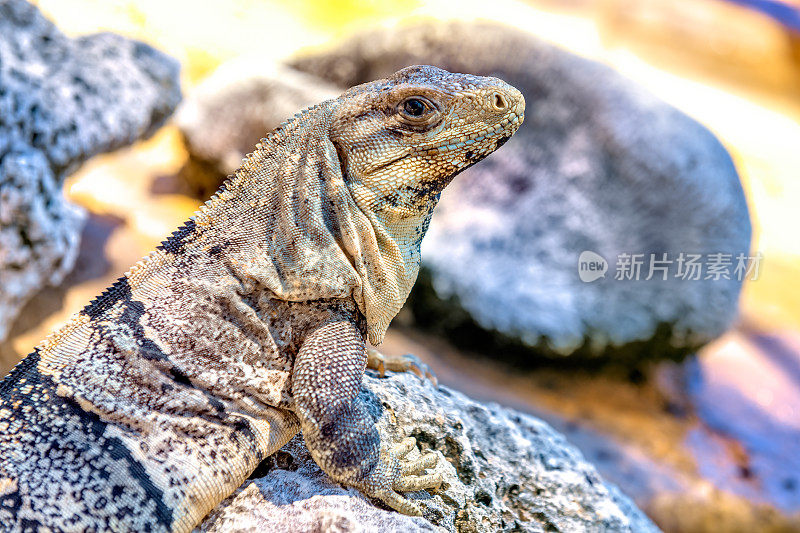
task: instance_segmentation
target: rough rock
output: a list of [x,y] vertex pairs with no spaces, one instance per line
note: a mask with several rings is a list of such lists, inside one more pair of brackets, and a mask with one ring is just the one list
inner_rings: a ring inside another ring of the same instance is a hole
[[69,39],[33,7],[22,0],[1,0],[0,5],[0,207],[0,341],[4,338],[11,323],[27,300],[46,285],[59,283],[70,270],[76,258],[85,212],[65,201],[61,188],[63,179],[81,163],[93,155],[129,144],[152,133],[172,111],[180,99],[179,66],[175,61],[145,44],[107,33]]
[[440,381],[482,401],[495,401],[543,419],[575,446],[606,480],[616,485],[664,531],[702,533],[756,533],[800,531],[800,493],[797,489],[800,476],[797,466],[797,413],[800,406],[800,338],[797,334],[767,335],[753,328],[738,327],[680,363],[665,361],[647,366],[642,372],[587,372],[580,369],[543,367],[526,370],[462,353],[435,336],[404,329],[390,330],[382,350],[389,354],[415,353],[435,369]]
[[206,532],[239,531],[491,531],[659,531],[617,488],[603,481],[594,468],[563,437],[539,419],[493,404],[480,404],[445,386],[438,389],[408,373],[381,379],[367,374],[362,394],[381,431],[396,441],[412,435],[424,451],[430,450],[440,455],[439,471],[446,483],[434,495],[426,492],[410,493],[410,497],[426,501],[428,510],[425,518],[404,516],[377,506],[356,491],[331,483],[312,460],[299,436],[257,468],[253,478],[207,516],[199,530]]
[[[520,88],[527,99],[526,123],[503,149],[461,175],[445,192],[423,245],[424,270],[409,303],[417,324],[447,334],[459,344],[488,351],[499,344],[512,360],[531,361],[531,346],[541,355],[606,356],[618,361],[683,356],[724,332],[735,318],[741,283],[735,273],[737,253],[748,254],[751,229],[743,191],[729,155],[713,135],[699,124],[603,65],[576,56],[515,29],[492,23],[429,23],[364,33],[330,50],[295,58],[289,65],[326,80],[315,87],[304,78],[300,87],[278,76],[267,82],[253,74],[264,67],[253,63],[250,76],[271,89],[245,97],[239,111],[236,97],[248,74],[238,71],[235,83],[213,83],[216,99],[205,97],[192,107],[194,114],[213,118],[219,130],[229,129],[227,117],[250,116],[248,131],[269,130],[292,113],[284,102],[301,105],[337,92],[328,83],[345,87],[383,76],[409,64],[429,63],[451,70],[498,76]],[[187,121],[184,129],[190,152],[211,164],[217,177],[232,170],[243,152],[256,141],[216,139],[214,148],[195,142],[194,125]],[[677,279],[679,253],[703,254],[701,263],[710,263],[709,253],[730,254],[729,278],[689,280]],[[597,252],[607,263],[606,275],[592,282],[582,282],[577,269],[583,251]],[[644,255],[639,279],[615,280],[618,257],[623,253]],[[667,252],[667,280],[658,269],[648,281],[651,253],[659,259]],[[259,97],[284,103],[273,108]]]

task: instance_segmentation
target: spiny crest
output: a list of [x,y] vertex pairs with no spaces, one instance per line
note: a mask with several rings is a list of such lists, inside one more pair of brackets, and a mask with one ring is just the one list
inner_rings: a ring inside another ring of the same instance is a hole
[[120,300],[131,297],[131,288],[128,282],[128,277],[124,275],[115,281],[112,286],[104,290],[101,294],[90,301],[79,313],[89,316],[92,319],[96,318],[113,307]]
[[177,254],[181,252],[186,244],[186,240],[195,232],[195,221],[191,218],[176,230],[155,249],[159,250],[163,250],[170,253]]

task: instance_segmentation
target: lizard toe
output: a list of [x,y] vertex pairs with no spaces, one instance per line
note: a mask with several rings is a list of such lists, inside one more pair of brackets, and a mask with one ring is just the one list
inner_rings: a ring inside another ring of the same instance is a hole
[[399,459],[404,457],[415,448],[416,444],[415,438],[411,437],[406,437],[399,443],[393,446],[390,451],[393,456]]
[[435,467],[438,462],[438,455],[433,453],[429,453],[415,460],[404,463],[401,467],[401,475],[418,474],[425,471],[426,469]]
[[386,370],[394,372],[412,372],[422,380],[428,379],[436,387],[438,387],[438,380],[432,369],[418,357],[412,354],[406,354],[399,356],[391,356],[383,354],[376,349],[372,348],[367,348],[367,366],[368,368],[379,372],[380,377],[385,377]]
[[442,479],[440,473],[432,473],[434,474],[429,474],[414,476],[410,475],[401,477],[395,481],[393,488],[397,491],[404,492],[438,488],[442,483]]
[[374,348],[368,348],[366,349],[367,357],[367,368],[378,371],[379,375],[381,378],[385,377],[386,369],[386,356]]
[[379,499],[392,508],[403,514],[414,516],[422,516],[425,508],[419,503],[413,501],[405,497],[394,490],[390,490],[380,496]]

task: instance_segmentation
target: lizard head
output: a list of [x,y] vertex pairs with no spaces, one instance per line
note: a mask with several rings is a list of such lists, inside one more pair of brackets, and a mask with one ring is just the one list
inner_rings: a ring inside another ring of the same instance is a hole
[[362,210],[377,217],[386,225],[425,226],[442,190],[460,172],[484,158],[501,146],[516,132],[523,120],[525,101],[519,90],[496,78],[453,73],[431,66],[412,66],[401,70],[389,77],[352,88],[342,96],[333,116],[331,138],[338,152],[344,176],[356,202]]

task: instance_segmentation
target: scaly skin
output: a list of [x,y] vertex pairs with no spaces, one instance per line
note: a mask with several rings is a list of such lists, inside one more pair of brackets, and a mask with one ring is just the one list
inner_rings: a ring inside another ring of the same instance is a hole
[[0,529],[25,532],[42,526],[58,531],[188,531],[247,478],[257,465],[301,430],[313,458],[333,480],[355,487],[405,513],[420,514],[421,508],[397,492],[438,486],[437,476],[422,473],[436,461],[430,456],[404,463],[413,440],[392,448],[381,437],[357,395],[367,361],[365,338],[377,344],[405,300],[418,272],[419,246],[441,191],[457,173],[489,154],[514,133],[523,119],[523,95],[500,80],[456,74],[425,66],[406,68],[393,76],[351,89],[338,98],[303,111],[262,140],[243,165],[189,222],[31,353],[0,383]]

